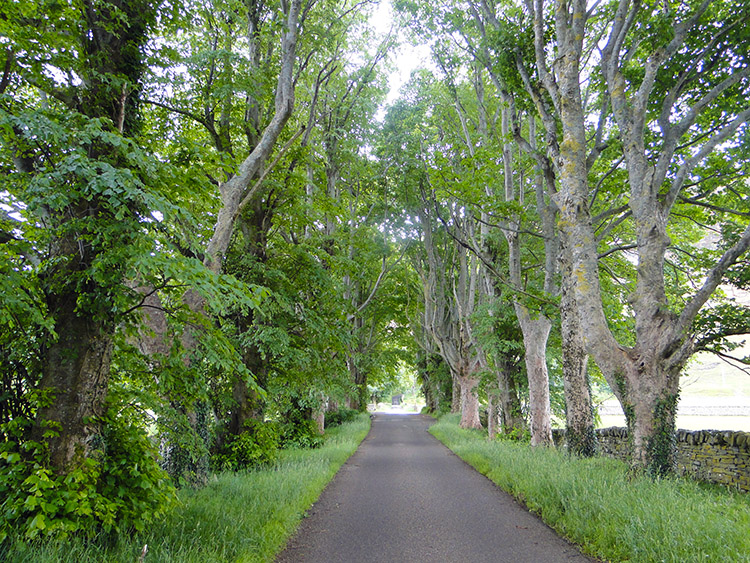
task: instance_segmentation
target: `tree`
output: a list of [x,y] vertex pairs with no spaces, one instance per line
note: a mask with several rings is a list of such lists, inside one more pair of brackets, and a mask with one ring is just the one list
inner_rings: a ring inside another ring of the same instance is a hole
[[[679,202],[709,205],[721,193],[724,184],[707,187],[701,165],[724,146],[737,144],[737,135],[750,116],[745,102],[750,71],[741,26],[748,7],[707,1],[649,6],[624,0],[590,10],[584,2],[554,2],[550,6],[555,13],[550,27],[546,3],[538,0],[524,4],[534,26],[535,74],[523,77],[545,126],[549,170],[559,178],[559,190],[551,194],[561,211],[561,223],[571,254],[576,299],[587,347],[623,406],[632,434],[634,466],[662,474],[670,471],[674,464],[674,424],[679,388],[679,374],[694,350],[693,323],[732,265],[750,247],[750,229],[741,227],[718,254],[717,260],[704,270],[704,279],[689,298],[669,302],[665,279],[665,263],[670,247],[669,229]],[[606,319],[599,273],[599,254],[590,205],[591,189],[589,173],[605,145],[603,134],[611,123],[612,143],[618,143],[627,171],[627,214],[632,217],[637,260],[635,281],[630,300],[635,326],[630,346],[617,340]],[[587,76],[595,80],[597,69],[604,79],[597,109],[601,113],[592,132],[581,86]],[[587,64],[600,43],[604,45],[596,68]],[[601,41],[605,21],[611,26]],[[554,44],[547,43],[551,31]]]
[[[10,191],[21,204],[29,223],[20,228],[40,227],[35,243],[41,254],[37,269],[48,314],[54,325],[42,347],[42,377],[37,386],[44,398],[37,408],[34,436],[48,445],[51,464],[63,473],[82,461],[95,449],[105,406],[115,330],[135,301],[124,286],[128,265],[122,254],[125,247],[143,248],[143,226],[149,214],[148,164],[130,140],[140,129],[140,86],[144,68],[142,51],[155,18],[155,4],[149,1],[113,2],[85,2],[75,5],[57,4],[48,11],[22,2],[9,13],[3,33],[15,40],[5,51],[4,88],[13,83],[14,93],[3,101],[3,143],[17,170],[7,171]],[[76,22],[75,33],[60,24],[68,20]],[[38,48],[49,43],[49,54]]]

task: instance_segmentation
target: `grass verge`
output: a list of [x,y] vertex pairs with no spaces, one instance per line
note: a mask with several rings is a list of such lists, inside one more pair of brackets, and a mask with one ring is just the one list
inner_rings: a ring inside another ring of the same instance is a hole
[[750,496],[682,479],[653,480],[629,475],[625,464],[609,458],[578,459],[551,448],[531,448],[527,445],[501,441],[489,442],[482,432],[459,429],[457,415],[446,415],[430,428],[430,432],[464,460],[523,503],[563,536],[580,545],[586,554],[614,562],[750,562]]
[[104,540],[87,543],[76,539],[64,542],[15,543],[3,560],[14,563],[29,562],[81,563],[98,562],[115,562],[132,563],[138,561],[144,545],[149,545],[145,563],[263,562],[272,560],[296,529],[304,513],[319,496],[341,466],[354,452],[369,430],[370,418],[364,413],[354,421],[331,429],[323,446],[313,450],[292,449],[280,452],[280,459],[272,468],[236,473],[225,473],[214,476],[204,489],[180,491],[180,507],[146,533],[127,538],[117,538],[108,546]]

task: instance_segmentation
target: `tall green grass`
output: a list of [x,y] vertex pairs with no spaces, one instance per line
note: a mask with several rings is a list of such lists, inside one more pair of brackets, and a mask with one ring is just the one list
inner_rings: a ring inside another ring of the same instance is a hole
[[736,493],[686,480],[676,479],[653,480],[647,477],[633,477],[622,462],[606,458],[578,459],[551,448],[531,448],[527,445],[501,441],[489,442],[484,433],[459,429],[457,415],[448,415],[431,427],[430,432],[463,459],[502,488],[523,502],[563,536],[580,545],[585,553],[613,562],[750,562],[750,497],[746,494]]
[[207,487],[197,490],[181,490],[180,506],[164,520],[155,525],[146,533],[117,539],[108,546],[105,538],[86,543],[80,540],[24,544],[16,542],[2,558],[9,562],[39,562],[72,563],[113,562],[134,563],[139,560],[144,545],[148,544],[148,552],[144,559],[146,563],[262,562],[272,560],[296,529],[304,513],[316,499],[341,466],[354,452],[369,430],[369,415],[359,415],[355,421],[330,429],[323,447],[312,450],[295,449],[282,451],[278,462],[273,468],[237,473],[224,473],[213,477]]

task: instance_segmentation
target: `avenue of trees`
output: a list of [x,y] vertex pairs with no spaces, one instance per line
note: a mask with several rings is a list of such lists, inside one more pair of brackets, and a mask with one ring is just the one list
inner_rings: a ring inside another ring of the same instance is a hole
[[[673,470],[679,376],[695,351],[708,350],[741,364],[728,337],[750,332],[748,309],[724,296],[721,286],[747,287],[750,235],[747,173],[750,107],[749,4],[743,1],[529,0],[396,0],[394,30],[377,35],[367,22],[376,2],[320,0],[0,0],[0,499],[0,540],[19,527],[27,537],[80,531],[141,529],[167,506],[174,485],[202,486],[208,473],[268,463],[279,446],[316,446],[326,423],[365,409],[374,391],[390,386],[405,365],[414,366],[430,411],[460,411],[462,426],[550,445],[553,419],[564,420],[568,451],[585,457],[597,453],[591,387],[606,381],[624,408],[630,432],[633,468],[663,475]],[[432,48],[431,67],[417,70],[380,120],[398,33]]]

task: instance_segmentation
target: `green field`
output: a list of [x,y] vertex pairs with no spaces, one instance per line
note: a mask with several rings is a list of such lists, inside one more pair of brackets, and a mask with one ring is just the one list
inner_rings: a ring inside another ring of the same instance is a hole
[[[712,355],[705,353],[696,354],[681,381],[681,394],[682,398],[720,397],[741,399],[750,402],[750,375],[739,369]],[[744,355],[745,351],[741,349],[736,352],[737,355]]]

